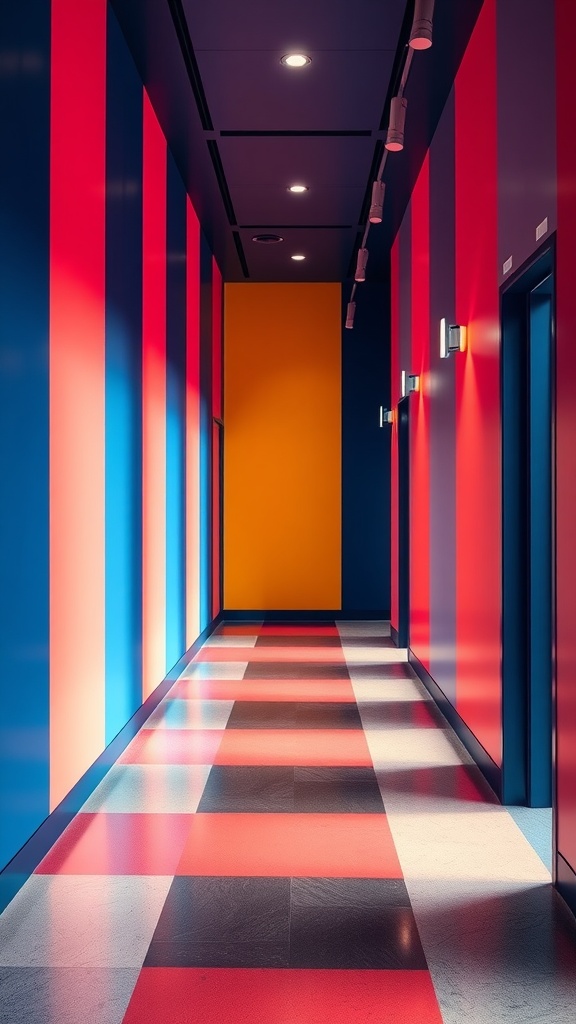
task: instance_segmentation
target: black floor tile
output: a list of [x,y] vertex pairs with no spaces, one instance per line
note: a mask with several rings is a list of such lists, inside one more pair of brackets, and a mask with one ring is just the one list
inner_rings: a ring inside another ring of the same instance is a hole
[[274,702],[236,701],[227,723],[227,729],[361,729],[362,725],[357,705],[350,703],[324,702]]
[[392,908],[411,908],[410,900],[404,879],[343,878],[323,877],[302,877],[291,879],[291,907],[320,907],[326,909],[331,907],[365,909],[371,910],[375,912],[388,910]]
[[290,927],[290,966],[297,968],[322,969],[380,969],[425,970],[427,966],[412,910],[407,907],[374,908],[353,906],[303,907],[292,905]]
[[294,813],[384,813],[384,806],[375,774],[373,769],[358,768],[298,767],[294,770],[295,777],[294,788]]
[[180,943],[174,942],[153,942],[144,961],[144,967],[199,967],[214,968],[223,967],[256,968],[260,967],[273,968],[286,968],[290,966],[289,949],[289,940],[282,943],[238,942],[217,941]]
[[[302,662],[258,662],[254,661],[248,663],[244,676],[246,680],[265,679],[350,679],[346,665],[339,661],[332,663]],[[249,649],[247,649],[247,657],[249,657]]]
[[294,768],[288,767],[232,766],[212,766],[197,812],[212,813],[252,813],[291,812],[294,808]]
[[310,647],[341,648],[341,642],[339,637],[335,636],[319,636],[310,634],[301,636],[282,636],[266,635],[258,636],[255,646],[268,647]]
[[376,637],[370,636],[364,636],[344,637],[341,638],[342,646],[360,648],[370,647],[375,648],[396,649],[396,645],[390,637],[380,636]]
[[367,662],[365,663],[354,663],[351,668],[353,679],[360,681],[364,677],[372,678],[377,677],[381,680],[408,678],[413,679],[413,672],[410,666],[406,663]]
[[145,966],[285,966],[288,954],[290,903],[290,878],[247,878],[176,876],[173,881],[147,954]]
[[382,728],[420,728],[446,727],[446,721],[437,707],[432,701],[422,700],[414,701],[388,701],[362,702],[361,708],[363,725],[365,729]]

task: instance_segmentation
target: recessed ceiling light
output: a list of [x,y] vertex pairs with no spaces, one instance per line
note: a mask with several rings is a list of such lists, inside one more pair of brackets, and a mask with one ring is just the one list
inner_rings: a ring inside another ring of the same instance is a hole
[[295,184],[289,187],[289,191],[293,193],[303,193],[309,190],[309,187],[301,184]]
[[252,241],[263,244],[274,244],[279,243],[283,241],[283,237],[276,234],[266,233],[253,236]]
[[305,54],[296,53],[292,54],[286,54],[281,59],[281,63],[288,67],[299,68],[309,65],[311,62],[311,58]]
[[305,259],[306,258],[304,255],[300,254],[296,254],[291,256],[291,259],[297,261],[301,261]]

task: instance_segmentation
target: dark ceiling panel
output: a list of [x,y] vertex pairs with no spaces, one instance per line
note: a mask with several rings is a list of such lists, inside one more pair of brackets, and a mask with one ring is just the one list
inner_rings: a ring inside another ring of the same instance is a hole
[[[315,230],[290,228],[282,231],[284,241],[278,244],[265,245],[251,241],[254,231],[243,229],[239,232],[246,257],[251,280],[270,281],[339,281],[344,278],[351,248],[355,235],[355,229],[338,230],[322,229]],[[307,257],[303,262],[292,261],[291,254],[302,253]]]
[[364,186],[372,158],[374,143],[370,137],[288,138],[247,137],[243,138],[220,138],[218,144],[229,187],[238,186],[272,185],[281,187],[300,180],[314,189],[326,186]]
[[224,50],[195,51],[210,112],[216,129],[299,130],[340,130],[378,127],[396,50],[373,50],[364,52],[351,50],[312,52],[313,64],[297,72],[280,64],[278,51],[253,50],[249,52]]
[[231,195],[238,222],[242,225],[255,224],[265,225],[340,224],[356,225],[364,195],[364,188],[360,186],[350,186],[346,187],[328,186],[299,195],[291,195],[285,186],[291,182],[286,179],[281,184],[256,186],[252,185],[231,186]]
[[324,49],[350,49],[395,48],[405,7],[405,0],[290,0],[246,0],[242,3],[237,0],[208,0],[204,3],[194,0],[183,0],[195,49],[213,49],[280,50],[280,54],[309,48]]

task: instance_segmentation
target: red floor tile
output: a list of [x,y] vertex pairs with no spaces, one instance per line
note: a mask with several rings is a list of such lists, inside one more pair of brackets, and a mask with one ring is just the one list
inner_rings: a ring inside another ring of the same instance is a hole
[[336,626],[316,625],[312,624],[302,626],[263,624],[258,631],[260,635],[287,636],[303,636],[307,635],[316,636],[339,636],[339,632]]
[[245,701],[266,701],[271,702],[298,701],[354,703],[355,698],[351,683],[346,680],[238,680],[200,680],[180,679],[170,691],[170,699],[238,700]]
[[274,730],[242,729],[228,729],[222,735],[222,741],[213,763],[221,765],[294,765],[317,766],[371,766],[372,762],[363,731],[354,729],[332,730],[308,729],[301,730],[279,729]]
[[370,1024],[442,1024],[442,1019],[429,973],[424,971],[230,969],[143,968],[124,1019],[124,1024],[236,1024]]
[[175,874],[184,875],[231,876],[399,878],[403,876],[385,814],[300,814],[198,813],[192,817],[190,832]]
[[194,657],[192,664],[203,662],[277,662],[320,662],[327,665],[334,663],[340,665],[345,661],[343,648],[309,647],[258,647],[212,647],[202,648]]
[[230,636],[258,636],[261,631],[261,625],[259,624],[244,623],[235,625],[233,624],[221,625],[214,631],[215,635]]
[[78,814],[59,840],[37,868],[38,874],[151,875],[173,875],[182,853],[194,816],[186,814],[98,814]]
[[143,729],[135,738],[119,758],[117,763],[134,764],[200,764],[211,765],[216,757],[224,732],[220,730],[181,730],[163,729],[151,730]]

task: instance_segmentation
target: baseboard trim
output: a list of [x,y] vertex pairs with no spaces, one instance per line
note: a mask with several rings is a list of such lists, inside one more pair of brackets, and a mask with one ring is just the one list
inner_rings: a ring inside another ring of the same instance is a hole
[[556,860],[556,886],[560,895],[573,915],[576,917],[576,872],[562,855],[557,851]]
[[222,619],[221,613],[208,626],[121,730],[60,803],[50,814],[0,873],[0,913],[4,910],[78,812],[81,807],[117,760],[203,644]]
[[468,752],[480,769],[486,780],[499,799],[501,799],[501,770],[496,764],[458,713],[444,693],[410,647],[408,653],[408,660],[419,678],[430,694],[446,719]]
[[229,609],[222,612],[222,619],[231,622],[295,622],[318,622],[342,620],[388,620],[390,616],[389,610],[367,610],[363,611],[337,610],[245,610]]

